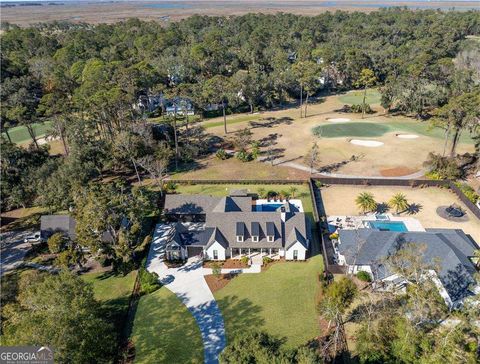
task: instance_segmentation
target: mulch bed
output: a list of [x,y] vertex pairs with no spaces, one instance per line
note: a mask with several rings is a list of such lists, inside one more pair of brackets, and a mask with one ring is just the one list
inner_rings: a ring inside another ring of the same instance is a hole
[[242,268],[248,268],[248,264],[246,264],[242,263],[242,261],[235,259],[228,259],[225,261],[219,262],[211,261],[207,261],[203,263],[203,267],[206,268],[212,268],[212,265],[216,263],[220,264],[221,268],[231,269]]
[[218,277],[217,277],[213,275],[206,275],[204,276],[205,280],[211,291],[213,293],[219,290],[224,287],[235,277],[236,277],[236,274],[232,274],[231,273],[227,274],[222,274]]

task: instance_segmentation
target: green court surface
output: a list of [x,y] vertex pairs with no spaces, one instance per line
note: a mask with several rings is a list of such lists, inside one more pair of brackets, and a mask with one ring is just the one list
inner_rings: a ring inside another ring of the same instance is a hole
[[[27,142],[31,141],[31,138],[26,127],[24,126],[17,126],[9,129],[8,128],[8,132],[13,143],[21,144]],[[33,124],[33,129],[36,137],[39,138],[44,136],[50,129],[52,125],[52,121],[45,121],[47,122]],[[7,137],[6,133],[2,131],[2,136]]]
[[[362,104],[363,100],[363,96],[364,90],[355,90],[339,96],[339,99],[341,103],[350,105],[355,104]],[[367,89],[366,104],[379,104],[381,100],[381,96],[379,92],[375,89]]]
[[[375,123],[366,121],[367,122],[354,122],[330,124],[325,124],[312,128],[312,133],[317,136],[326,138],[349,137],[379,137],[389,132],[408,133],[426,136],[441,139],[445,137],[444,131],[439,128],[431,128],[429,124],[425,122],[404,122],[400,121],[382,122]],[[473,140],[468,133],[463,133],[460,138],[460,142],[463,143],[472,144]]]

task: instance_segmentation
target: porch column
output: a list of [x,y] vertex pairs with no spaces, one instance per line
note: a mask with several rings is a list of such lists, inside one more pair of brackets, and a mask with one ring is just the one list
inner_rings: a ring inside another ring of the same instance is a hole
[[242,254],[242,251],[240,247],[239,249],[239,254],[240,258]]
[[248,253],[249,257],[251,253],[251,249],[249,248],[248,248]]
[[272,254],[272,250],[270,247],[269,252],[270,257]]
[[261,249],[260,247],[260,253],[262,256],[263,251],[262,247]]

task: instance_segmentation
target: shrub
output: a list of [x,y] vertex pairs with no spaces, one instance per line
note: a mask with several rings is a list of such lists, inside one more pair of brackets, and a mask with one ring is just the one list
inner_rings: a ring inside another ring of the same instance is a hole
[[236,157],[238,159],[243,162],[248,162],[252,160],[252,155],[246,151],[244,150],[237,152]]
[[459,167],[455,158],[447,157],[432,152],[428,154],[428,159],[424,162],[424,166],[428,168],[430,173],[435,173],[431,176],[437,177],[434,179],[450,179],[454,180],[460,178],[462,175],[462,171]]
[[338,239],[339,235],[338,233],[333,233],[329,235],[330,240],[337,239]]
[[49,237],[47,241],[48,246],[49,250],[52,254],[56,254],[59,253],[63,250],[64,242],[64,238],[62,234],[60,233],[55,233]]
[[267,256],[264,256],[263,259],[263,264],[266,265],[274,261],[273,260],[273,259]]
[[141,292],[146,294],[151,293],[155,291],[161,287],[159,280],[158,274],[154,272],[151,272],[147,271],[143,266],[139,271],[139,276],[141,288]]
[[229,157],[227,153],[224,149],[218,149],[216,153],[216,157],[221,160],[225,160]]
[[480,197],[480,195],[477,193],[475,191],[472,187],[465,183],[455,183],[455,184],[461,191],[471,202],[475,204],[479,199]]
[[368,272],[364,271],[359,271],[358,273],[357,271],[356,277],[360,280],[366,282],[371,282],[372,280],[371,276]]
[[212,269],[212,274],[217,278],[219,278],[221,273],[221,265],[217,262],[216,262],[211,265]]
[[240,260],[242,264],[247,265],[248,265],[249,261],[249,258],[247,256],[243,256]]
[[168,181],[165,185],[165,190],[168,192],[172,192],[176,190],[177,186],[177,184],[173,181]]

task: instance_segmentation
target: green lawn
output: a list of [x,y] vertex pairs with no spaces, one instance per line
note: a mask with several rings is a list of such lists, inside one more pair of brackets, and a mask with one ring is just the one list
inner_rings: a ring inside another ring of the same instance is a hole
[[138,305],[133,327],[132,337],[135,347],[135,363],[203,363],[203,345],[199,328],[190,312],[174,294],[166,288],[162,288],[151,294],[142,297]]
[[[351,91],[343,95],[340,95],[339,98],[340,102],[344,104],[362,104],[363,100],[363,90],[354,90],[356,91]],[[379,104],[381,99],[380,93],[375,89],[367,89],[366,104]]]
[[295,198],[299,198],[302,202],[305,213],[313,220],[313,205],[310,193],[309,186],[306,184],[302,185],[294,184],[290,185],[286,184],[267,184],[263,185],[243,184],[236,185],[228,184],[197,184],[193,185],[185,184],[179,184],[176,189],[177,193],[190,194],[200,194],[218,196],[226,196],[230,192],[234,190],[245,189],[250,193],[258,193],[259,188],[263,188],[267,191],[274,191],[279,192],[283,190],[288,191],[291,186],[295,186],[298,190],[295,194]]
[[[227,116],[227,125],[257,120],[259,119],[259,115],[251,114],[246,114],[248,115],[232,116]],[[206,129],[214,127],[216,127],[224,125],[223,117],[221,120],[217,121],[206,121],[201,124],[206,128]]]
[[[312,133],[315,135],[328,138],[345,137],[379,137],[388,132],[395,132],[412,133],[440,139],[445,137],[443,129],[437,128],[431,128],[427,122],[403,121],[395,121],[377,122],[375,123],[366,121],[364,122],[354,122],[331,124],[325,124],[312,128]],[[465,132],[461,135],[460,140],[461,143],[473,144],[473,140],[469,134]]]
[[125,314],[127,313],[129,301],[136,278],[137,272],[133,271],[125,276],[115,275],[109,272],[103,273],[88,273],[81,276],[86,282],[92,283],[95,297],[102,305],[101,309],[107,319],[115,325],[116,333],[120,336],[124,327]]
[[[19,144],[31,141],[31,138],[26,127],[22,126],[16,126],[18,127],[9,128],[8,131],[13,143]],[[35,134],[37,138],[43,137],[51,127],[52,123],[49,121],[42,123],[37,123],[33,125],[33,129]],[[5,132],[1,134],[7,139]]]
[[318,275],[322,270],[322,257],[318,255],[305,262],[288,262],[275,264],[265,271],[259,274],[242,274],[235,278],[226,286],[214,294],[223,314],[226,326],[227,340],[231,340],[237,334],[250,329],[256,329],[263,330],[280,338],[286,338],[285,347],[292,348],[301,345],[319,335],[319,328],[315,304],[319,289]]

